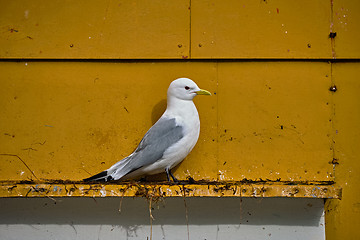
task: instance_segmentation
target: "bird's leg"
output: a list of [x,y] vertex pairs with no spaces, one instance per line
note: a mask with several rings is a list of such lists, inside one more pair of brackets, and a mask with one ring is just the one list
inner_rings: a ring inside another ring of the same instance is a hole
[[170,168],[166,168],[165,171],[166,172],[168,181],[171,182],[170,177],[171,175],[171,179],[172,178],[174,182],[178,182],[178,179],[174,177],[174,176],[171,172]]
[[167,177],[168,182],[171,182],[169,174],[169,168],[166,168],[165,170]]
[[169,170],[169,173],[172,178],[174,182],[178,182],[179,180],[176,178],[175,177],[171,172],[171,170]]

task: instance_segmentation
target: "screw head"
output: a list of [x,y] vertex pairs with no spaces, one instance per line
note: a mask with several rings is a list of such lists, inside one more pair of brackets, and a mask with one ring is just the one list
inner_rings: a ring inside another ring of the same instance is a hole
[[336,92],[337,90],[337,89],[336,85],[332,85],[329,90],[332,92]]

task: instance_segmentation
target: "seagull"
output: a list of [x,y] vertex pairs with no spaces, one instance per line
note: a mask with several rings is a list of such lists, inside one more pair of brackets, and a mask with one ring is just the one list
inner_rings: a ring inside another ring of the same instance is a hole
[[200,89],[195,82],[188,78],[179,78],[171,82],[167,92],[167,107],[165,111],[158,121],[150,128],[140,142],[135,151],[128,156],[113,165],[108,169],[88,178],[82,180],[86,182],[103,182],[130,179],[145,175],[151,175],[160,173],[165,171],[169,182],[171,182],[170,175],[174,182],[178,181],[171,172],[171,169],[177,165],[188,155],[195,145],[198,139],[200,131],[200,122],[198,112],[192,99],[197,95],[211,95],[210,91]]

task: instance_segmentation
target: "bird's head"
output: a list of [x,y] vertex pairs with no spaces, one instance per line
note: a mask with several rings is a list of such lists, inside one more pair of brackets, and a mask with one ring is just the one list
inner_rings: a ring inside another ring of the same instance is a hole
[[190,79],[186,78],[179,78],[171,82],[167,92],[168,98],[173,97],[184,100],[191,100],[197,95],[211,95],[210,91],[204,90],[199,88],[195,82]]

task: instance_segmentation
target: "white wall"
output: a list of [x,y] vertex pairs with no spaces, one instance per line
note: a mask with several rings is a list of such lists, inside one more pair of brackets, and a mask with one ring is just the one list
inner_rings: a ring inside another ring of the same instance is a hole
[[[109,239],[150,239],[150,228],[149,205],[147,200],[142,198],[124,198],[122,202],[122,210],[120,215],[118,209],[122,198],[55,198],[56,202],[48,198],[0,198],[0,240],[14,239],[18,240],[23,239],[45,240],[52,239],[82,239],[86,240]],[[253,240],[266,239],[317,239],[325,239],[325,230],[323,208],[323,199],[263,198],[242,198],[242,202],[235,198],[186,198],[190,239],[204,240],[219,239],[242,239]],[[183,198],[167,198],[157,203],[152,203],[153,208],[152,213],[154,218],[152,228],[152,239],[179,239],[183,240],[188,238],[185,207]]]

